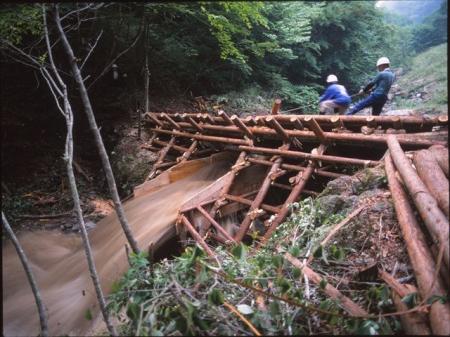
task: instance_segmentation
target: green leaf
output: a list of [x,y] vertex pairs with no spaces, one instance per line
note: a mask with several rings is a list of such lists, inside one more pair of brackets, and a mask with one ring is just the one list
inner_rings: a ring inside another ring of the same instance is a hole
[[209,303],[217,306],[223,304],[224,300],[224,298],[223,293],[219,290],[215,288],[208,294],[208,301]]
[[324,290],[327,284],[327,281],[323,278],[319,283],[319,288],[323,290]]
[[290,254],[295,257],[298,257],[300,255],[300,251],[299,247],[295,246],[290,249]]
[[269,305],[269,309],[272,316],[274,316],[279,315],[281,311],[280,312],[280,307],[278,302],[276,301],[271,301]]
[[276,268],[281,268],[283,265],[284,259],[283,257],[279,255],[274,255],[276,256],[272,256],[272,262]]
[[241,242],[240,244],[234,247],[231,251],[232,255],[237,259],[239,260],[243,260],[246,256],[247,251],[247,247]]
[[140,307],[137,303],[133,302],[129,302],[128,304],[127,311],[126,310],[127,315],[130,319],[135,320],[139,318],[140,311]]
[[401,299],[402,302],[406,304],[408,308],[413,308],[417,303],[417,292],[412,293],[408,294]]
[[93,319],[92,313],[89,307],[85,312],[84,316],[88,321],[89,319],[89,321]]
[[300,269],[295,267],[294,269],[293,267],[292,273],[294,278],[298,278],[301,277],[302,273]]
[[446,303],[448,300],[449,299],[445,296],[441,295],[433,295],[427,300],[427,304],[431,304],[439,300],[442,304]]

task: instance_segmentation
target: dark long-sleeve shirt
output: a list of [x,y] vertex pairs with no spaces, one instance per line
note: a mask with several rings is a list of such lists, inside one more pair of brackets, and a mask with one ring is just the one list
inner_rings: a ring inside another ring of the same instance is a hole
[[391,68],[387,68],[382,71],[378,73],[376,77],[363,89],[366,93],[370,88],[375,87],[372,93],[372,94],[377,95],[387,95],[391,87],[391,86],[395,79],[395,75],[394,74],[390,69]]

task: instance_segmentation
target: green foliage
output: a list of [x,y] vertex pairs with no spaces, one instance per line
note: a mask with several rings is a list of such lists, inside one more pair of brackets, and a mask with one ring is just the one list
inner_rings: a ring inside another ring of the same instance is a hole
[[438,45],[443,43],[447,41],[448,9],[448,1],[443,1],[439,9],[425,19],[422,24],[418,25],[413,32],[413,42],[412,40],[413,47],[416,52],[420,52],[425,50],[430,47]]
[[36,4],[16,4],[14,5],[3,6],[0,10],[0,36],[15,45],[20,45],[27,36],[39,37],[43,32],[42,15],[40,5]]

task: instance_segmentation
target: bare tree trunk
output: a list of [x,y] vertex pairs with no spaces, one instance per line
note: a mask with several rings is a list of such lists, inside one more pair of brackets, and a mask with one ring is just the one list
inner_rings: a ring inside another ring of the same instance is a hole
[[68,56],[74,78],[77,84],[81,97],[85,113],[86,113],[88,120],[102,163],[108,185],[115,207],[117,215],[123,229],[125,235],[131,247],[136,254],[140,252],[136,241],[133,236],[117,191],[117,187],[107,153],[99,130],[95,118],[85,84],[82,78],[74,53],[61,24],[58,5],[55,5],[54,17],[64,48]]
[[11,240],[16,250],[20,260],[24,268],[32,290],[38,310],[40,322],[41,330],[41,335],[47,337],[48,335],[48,323],[47,316],[45,310],[37,284],[34,277],[27,258],[18,240],[8,222],[3,212],[2,213],[2,220],[3,226]]
[[146,21],[145,40],[144,39],[145,47],[144,45],[145,53],[145,109],[144,113],[150,112],[149,111],[149,89],[150,73],[148,63],[148,48],[147,44],[148,36],[148,25]]
[[[92,252],[85,224],[81,207],[79,194],[77,188],[73,165],[73,112],[68,97],[67,87],[59,74],[54,61],[49,36],[46,17],[45,4],[42,8],[43,12],[44,30],[49,59],[54,75],[56,79],[51,82],[57,89],[57,91],[63,99],[63,107],[57,104],[66,120],[67,131],[64,156],[64,161],[66,162],[66,166],[70,189],[74,203],[74,207],[80,227],[83,244],[91,277],[93,282],[97,297],[104,320],[111,336],[118,336],[117,332],[110,321],[103,293],[101,287]],[[58,99],[55,94],[55,99],[58,104]],[[50,82],[48,83],[51,90]]]
[[69,180],[69,184],[79,225],[80,225],[81,235],[85,252],[87,259],[90,273],[95,289],[97,297],[103,317],[111,336],[118,336],[117,332],[110,321],[104,297],[96,269],[91,247],[86,228],[80,203],[79,193],[78,192],[73,167],[73,116],[69,103],[68,105],[67,97],[65,97],[66,104],[65,108],[67,112],[66,123],[67,128],[66,147],[64,157],[65,162],[66,160],[66,167]]

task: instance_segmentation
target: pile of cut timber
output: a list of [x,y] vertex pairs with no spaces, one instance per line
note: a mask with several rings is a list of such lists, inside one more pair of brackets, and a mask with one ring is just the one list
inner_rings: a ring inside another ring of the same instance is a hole
[[[412,164],[408,157],[403,151],[395,135],[390,135],[387,139],[389,154],[385,158],[385,168],[398,220],[406,245],[411,264],[417,281],[419,295],[424,303],[437,296],[445,298],[448,294],[450,281],[449,260],[449,187],[448,177],[449,171],[448,148],[440,145],[434,145],[427,149],[415,151],[412,156]],[[437,300],[432,303],[428,311],[429,325],[433,334],[444,335],[450,335],[450,303]],[[402,316],[402,320],[407,333],[412,334],[418,333],[429,334],[427,319],[417,312]],[[401,285],[382,272],[380,276],[387,282],[400,297],[415,291],[406,285]],[[404,309],[404,304],[394,297],[394,302],[400,310]],[[420,219],[416,219],[415,210],[420,214]]]

